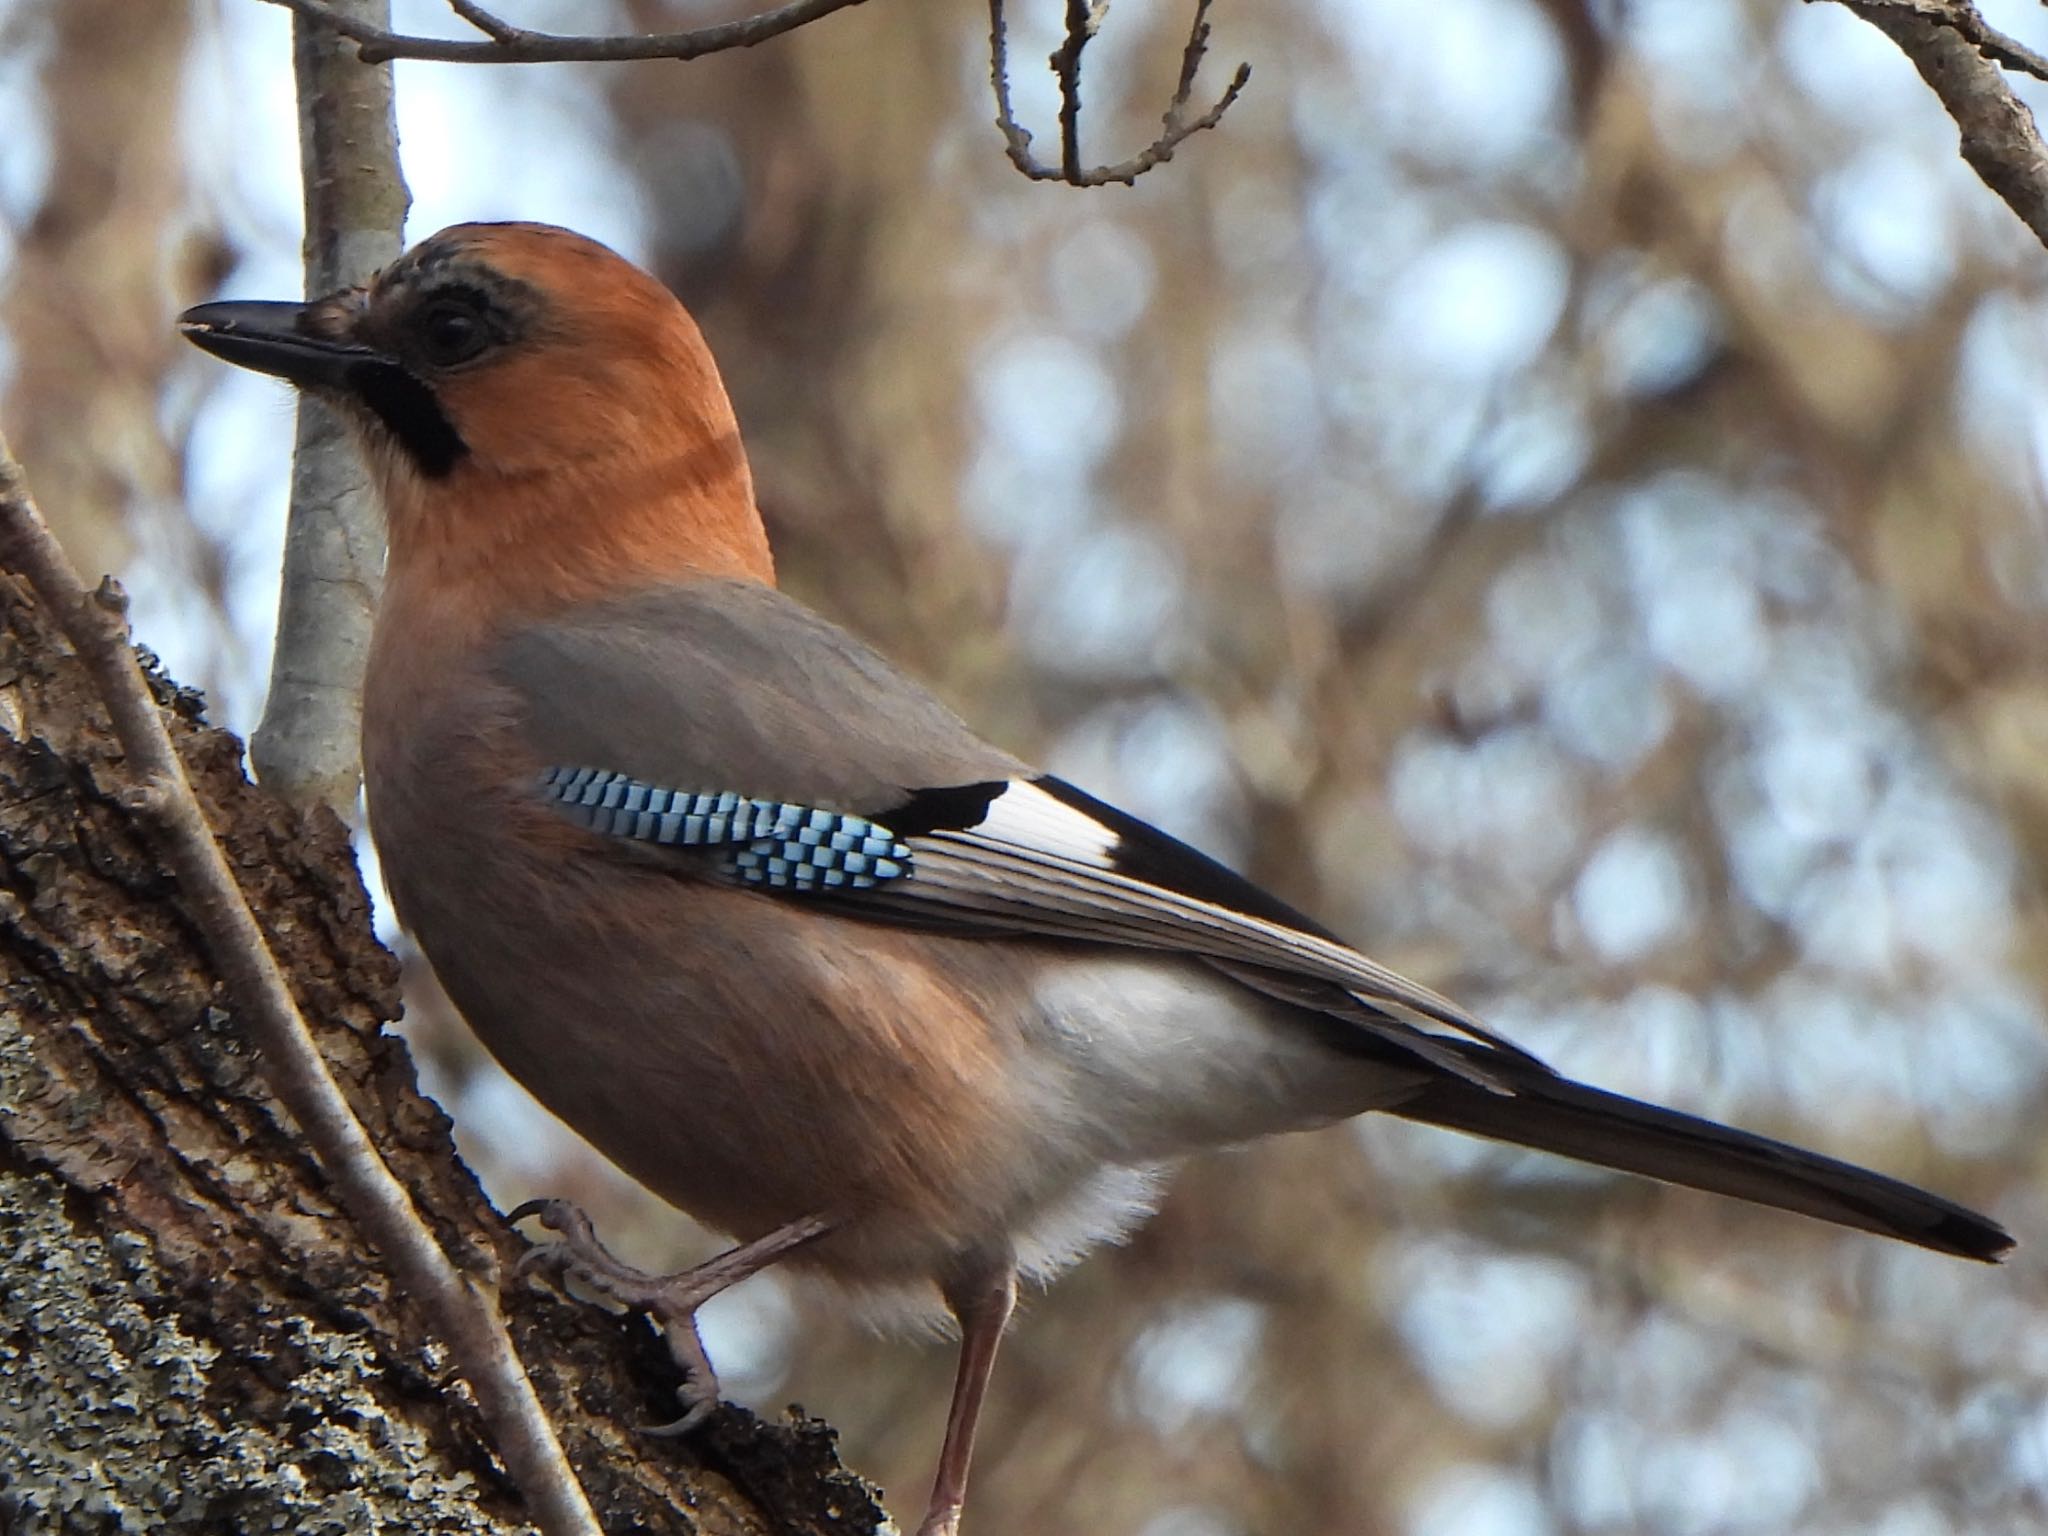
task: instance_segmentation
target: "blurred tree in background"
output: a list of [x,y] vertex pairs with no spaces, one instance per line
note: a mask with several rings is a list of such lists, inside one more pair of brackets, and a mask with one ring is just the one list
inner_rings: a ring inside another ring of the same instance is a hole
[[[1402,1126],[1360,1123],[1205,1160],[1184,1171],[1159,1219],[1028,1306],[994,1384],[971,1523],[978,1536],[1077,1530],[1112,1536],[2015,1531],[2048,1519],[2048,1388],[2040,1183],[2048,835],[2048,299],[2041,246],[1957,159],[1955,128],[1891,41],[1840,6],[1781,0],[1219,0],[1213,76],[1246,57],[1256,78],[1227,119],[1133,189],[1071,190],[1019,178],[990,125],[986,13],[978,4],[877,0],[764,48],[692,62],[506,69],[400,63],[400,121],[416,238],[458,218],[547,218],[607,239],[669,280],[702,318],[735,395],[788,586],[934,683],[990,736],[1228,860],[1398,968],[1463,998],[1570,1075],[1806,1142],[1998,1211],[2024,1246],[1995,1274],[1794,1220]],[[81,564],[116,566],[136,598],[136,629],[239,730],[253,722],[272,612],[288,414],[274,386],[174,352],[168,318],[187,301],[296,292],[297,201],[284,15],[248,1],[9,0],[0,16],[0,363],[5,419]],[[796,1398],[842,1427],[847,1461],[914,1504],[937,1443],[951,1355],[886,1341],[769,1275],[706,1314],[729,1389],[766,1406]],[[494,1194],[575,1196],[632,1258],[677,1263],[713,1246],[534,1110],[479,1052],[416,965],[408,1034]],[[1164,0],[1119,0],[1087,63],[1090,155],[1144,143],[1171,88],[1186,16]],[[1059,5],[1013,0],[1019,112],[1048,135]],[[683,26],[697,8],[633,1],[508,7],[521,22],[581,30]],[[2048,11],[2016,0],[1983,9],[2021,38],[2048,38]]]

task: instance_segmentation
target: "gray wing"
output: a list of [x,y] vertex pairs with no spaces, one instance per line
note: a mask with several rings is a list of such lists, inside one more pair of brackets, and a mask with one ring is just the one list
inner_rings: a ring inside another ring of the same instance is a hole
[[1187,953],[1259,991],[1353,1025],[1467,1080],[1503,1091],[1541,1065],[1449,1000],[1382,967],[1234,873],[1193,849],[985,743],[935,697],[857,641],[769,587],[708,580],[590,607],[511,636],[494,657],[495,676],[526,703],[525,734],[546,767],[534,790],[571,820],[616,839],[622,857],[659,860],[685,873],[815,902],[867,919],[972,934],[1022,934]]
[[492,657],[495,676],[528,703],[524,733],[550,765],[591,767],[655,785],[856,811],[896,805],[919,786],[1008,778],[1031,772],[1022,762],[980,740],[951,710],[864,645],[772,588],[749,582],[710,580],[660,588],[573,611],[509,636]]

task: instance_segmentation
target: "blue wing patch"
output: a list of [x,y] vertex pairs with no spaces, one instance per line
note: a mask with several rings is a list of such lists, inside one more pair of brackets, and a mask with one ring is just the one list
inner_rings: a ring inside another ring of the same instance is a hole
[[596,832],[633,841],[680,848],[721,848],[720,871],[745,885],[792,891],[842,891],[870,889],[910,873],[912,852],[887,826],[860,816],[779,801],[754,799],[731,792],[695,793],[659,787],[606,769],[550,767],[540,774],[540,791],[572,820]]

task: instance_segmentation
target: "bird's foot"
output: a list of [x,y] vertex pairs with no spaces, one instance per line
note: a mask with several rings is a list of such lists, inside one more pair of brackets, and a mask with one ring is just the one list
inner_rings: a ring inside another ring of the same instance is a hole
[[673,1422],[646,1428],[646,1433],[668,1437],[685,1435],[702,1423],[719,1402],[717,1376],[700,1339],[695,1312],[714,1296],[830,1230],[831,1223],[815,1216],[800,1219],[687,1270],[665,1275],[650,1274],[621,1262],[599,1241],[591,1220],[580,1208],[567,1201],[542,1199],[525,1202],[507,1215],[514,1224],[531,1216],[561,1236],[558,1241],[535,1246],[519,1261],[518,1276],[544,1271],[560,1281],[572,1278],[611,1301],[646,1314],[660,1330],[685,1381],[677,1393],[685,1412]]

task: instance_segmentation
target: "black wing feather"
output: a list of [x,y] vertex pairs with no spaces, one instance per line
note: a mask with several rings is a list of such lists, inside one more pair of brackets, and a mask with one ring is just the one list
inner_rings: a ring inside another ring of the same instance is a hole
[[1128,878],[1335,943],[1342,942],[1333,932],[1211,857],[1054,776],[1044,775],[1031,782],[1058,800],[1115,832],[1117,838],[1111,868]]

